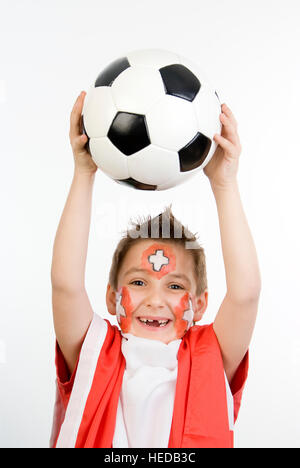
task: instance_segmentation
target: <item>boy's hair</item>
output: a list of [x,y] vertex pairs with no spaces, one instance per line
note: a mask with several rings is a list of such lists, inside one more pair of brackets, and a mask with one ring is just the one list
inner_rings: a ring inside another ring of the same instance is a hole
[[140,217],[137,221],[130,220],[130,224],[134,227],[125,231],[115,250],[112,261],[109,277],[109,282],[113,289],[117,292],[118,282],[118,275],[125,257],[130,248],[138,242],[147,239],[158,239],[162,242],[169,242],[181,246],[186,249],[187,254],[192,256],[194,267],[194,275],[196,283],[196,295],[199,296],[207,287],[206,263],[204,250],[197,241],[197,235],[193,234],[176,219],[173,214],[170,206],[165,208],[163,212],[153,218],[149,215],[144,219]]

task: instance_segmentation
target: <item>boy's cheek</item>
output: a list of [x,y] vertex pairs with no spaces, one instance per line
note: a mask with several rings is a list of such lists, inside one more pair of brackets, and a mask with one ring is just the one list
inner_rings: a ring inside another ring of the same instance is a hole
[[178,304],[174,308],[175,322],[174,326],[176,334],[177,339],[183,338],[182,337],[189,329],[193,324],[194,312],[193,307],[193,303],[191,295],[187,291],[181,298]]
[[126,286],[120,288],[117,292],[116,297],[116,314],[117,320],[123,332],[124,333],[128,333],[131,327],[132,323],[132,313],[134,309],[133,302],[132,298],[128,289]]

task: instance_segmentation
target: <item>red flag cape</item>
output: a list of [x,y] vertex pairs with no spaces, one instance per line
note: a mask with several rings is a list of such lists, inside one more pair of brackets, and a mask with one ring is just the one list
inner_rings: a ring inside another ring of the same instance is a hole
[[[168,448],[233,448],[233,424],[237,417],[240,406],[242,394],[248,371],[248,351],[236,372],[230,386],[233,397],[233,413],[231,422],[222,357],[218,341],[213,329],[213,324],[193,327],[184,335],[178,351],[178,372],[172,422]],[[121,350],[122,336],[120,330],[95,314],[84,341],[74,375],[68,384],[59,383],[54,417],[51,447],[101,448],[112,448],[119,397],[126,363]],[[61,368],[62,355],[57,344],[56,366]],[[63,394],[68,385],[72,387],[68,398]]]

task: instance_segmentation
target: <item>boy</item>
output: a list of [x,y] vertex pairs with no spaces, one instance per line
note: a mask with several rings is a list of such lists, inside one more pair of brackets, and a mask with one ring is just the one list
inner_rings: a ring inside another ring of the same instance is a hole
[[[120,241],[114,254],[107,288],[106,301],[109,314],[116,315],[121,330],[93,312],[85,289],[84,278],[90,221],[93,182],[97,168],[86,149],[87,137],[81,134],[81,115],[85,92],[81,92],[73,108],[70,121],[70,140],[75,161],[74,178],[55,238],[51,273],[54,323],[56,338],[57,396],[51,443],[54,447],[233,447],[233,425],[237,416],[248,369],[248,349],[255,322],[260,292],[260,275],[255,248],[242,206],[237,183],[238,162],[241,151],[235,118],[229,108],[223,103],[220,118],[223,125],[222,136],[215,135],[217,150],[204,171],[210,182],[217,206],[226,276],[227,292],[213,323],[202,327],[194,324],[203,317],[208,299],[204,251],[186,228],[182,238],[175,235],[180,224],[168,209],[153,221],[158,222],[159,238],[151,238],[151,219],[137,225]],[[170,220],[170,235],[164,236],[164,219]],[[137,239],[136,230],[147,234]],[[189,242],[193,242],[195,248],[189,249]]]

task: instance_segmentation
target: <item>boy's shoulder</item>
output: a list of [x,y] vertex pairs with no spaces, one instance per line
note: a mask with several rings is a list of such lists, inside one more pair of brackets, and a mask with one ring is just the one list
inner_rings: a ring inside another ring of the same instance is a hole
[[185,340],[189,342],[193,346],[203,346],[219,344],[218,343],[213,327],[213,323],[202,325],[196,325],[192,326],[183,338]]
[[197,325],[193,325],[189,330],[190,333],[196,335],[194,334],[201,336],[199,335],[204,335],[213,332],[213,323],[209,323],[211,324]]

